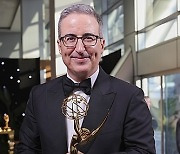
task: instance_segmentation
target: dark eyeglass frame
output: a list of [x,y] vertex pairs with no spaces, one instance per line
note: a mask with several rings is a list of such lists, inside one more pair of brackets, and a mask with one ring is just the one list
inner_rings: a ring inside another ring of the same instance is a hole
[[[78,39],[81,39],[83,44],[85,47],[94,46],[97,44],[97,40],[99,39],[103,39],[103,38],[97,35],[91,34],[92,33],[87,33],[83,35],[84,36],[79,37],[73,34],[67,34],[59,38],[60,41],[62,41],[65,47],[75,47],[77,45]],[[72,45],[67,45],[65,42],[64,38],[68,37],[69,36],[77,38],[76,39],[76,43],[75,44],[71,46]],[[84,42],[84,41],[88,36],[92,36],[95,37],[95,41],[94,44],[90,45],[86,45]]]

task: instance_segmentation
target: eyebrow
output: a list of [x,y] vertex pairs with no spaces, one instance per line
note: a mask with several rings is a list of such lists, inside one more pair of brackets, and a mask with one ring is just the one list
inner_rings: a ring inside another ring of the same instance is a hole
[[74,37],[78,36],[74,34],[66,34],[63,36],[70,36],[68,35],[72,36],[76,36]]
[[95,34],[89,33],[84,33],[83,36],[90,35],[94,35],[95,37]]
[[[85,33],[81,36],[83,37],[84,36],[90,35],[97,36],[95,34],[89,33]],[[72,36],[76,36],[77,38],[77,35],[69,33],[69,34],[64,35],[64,36],[68,36],[68,35]]]

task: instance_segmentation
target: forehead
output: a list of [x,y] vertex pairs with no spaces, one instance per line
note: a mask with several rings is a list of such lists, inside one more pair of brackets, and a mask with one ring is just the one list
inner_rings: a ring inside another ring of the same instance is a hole
[[99,25],[95,17],[91,15],[85,14],[81,14],[73,13],[69,15],[62,20],[61,25],[61,34],[63,35],[68,34],[72,34],[81,35],[85,33],[99,34]]

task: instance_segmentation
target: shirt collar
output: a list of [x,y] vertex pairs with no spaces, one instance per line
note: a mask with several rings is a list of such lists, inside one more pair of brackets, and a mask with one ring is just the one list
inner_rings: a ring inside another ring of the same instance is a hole
[[[96,73],[94,73],[88,78],[91,78],[91,87],[93,87],[99,73],[99,66],[98,69],[94,72]],[[67,77],[73,81],[74,83],[78,83],[78,82],[74,80],[69,76],[68,71],[67,73]]]

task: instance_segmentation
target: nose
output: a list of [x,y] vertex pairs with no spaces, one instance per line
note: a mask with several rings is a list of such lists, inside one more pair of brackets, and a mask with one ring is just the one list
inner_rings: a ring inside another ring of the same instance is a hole
[[76,51],[80,51],[78,52],[83,51],[85,50],[85,47],[83,43],[81,38],[78,38],[76,46]]

